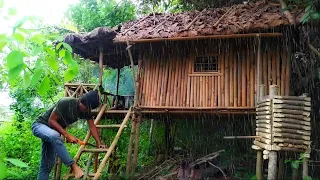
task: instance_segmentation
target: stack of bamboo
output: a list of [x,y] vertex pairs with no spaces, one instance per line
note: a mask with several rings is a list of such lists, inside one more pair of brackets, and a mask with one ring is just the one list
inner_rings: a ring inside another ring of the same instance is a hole
[[255,138],[253,149],[264,149],[268,152],[269,151],[283,151],[306,152],[309,148],[311,143],[310,139],[311,131],[310,121],[311,105],[311,98],[303,96],[299,97],[293,96],[273,96],[273,98],[268,97],[261,100],[258,104],[256,108],[256,127],[256,134],[259,138]]

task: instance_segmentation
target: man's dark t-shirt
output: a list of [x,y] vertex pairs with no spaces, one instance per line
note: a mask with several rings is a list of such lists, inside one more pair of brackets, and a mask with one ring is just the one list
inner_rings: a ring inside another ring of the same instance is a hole
[[49,126],[48,121],[52,111],[56,112],[59,115],[58,124],[65,128],[69,125],[75,122],[79,119],[88,119],[86,120],[92,119],[92,117],[89,112],[86,113],[80,112],[79,107],[79,102],[78,104],[79,99],[75,98],[67,97],[60,99],[54,106],[49,109],[43,114],[38,117],[36,121],[40,123],[47,124],[45,125]]

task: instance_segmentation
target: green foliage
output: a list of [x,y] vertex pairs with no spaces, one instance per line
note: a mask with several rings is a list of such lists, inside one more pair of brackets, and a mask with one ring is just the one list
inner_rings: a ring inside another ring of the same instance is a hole
[[114,0],[101,1],[97,0],[80,0],[80,2],[76,4],[70,6],[66,12],[66,17],[78,27],[78,29],[85,31],[90,31],[97,27],[105,26],[109,27],[113,27],[123,22],[135,19],[135,7],[132,2],[128,0],[122,1],[118,3]]
[[140,5],[141,9],[140,10],[142,14],[159,13],[176,13],[185,11],[193,9],[192,5],[189,4],[182,0],[151,0],[153,1],[142,0],[141,2],[140,0]]

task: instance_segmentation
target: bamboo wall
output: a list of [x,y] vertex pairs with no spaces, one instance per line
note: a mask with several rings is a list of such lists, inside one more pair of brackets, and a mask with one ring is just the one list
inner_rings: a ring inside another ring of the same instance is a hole
[[[265,92],[268,93],[268,88],[270,84],[277,84],[280,88],[280,95],[289,95],[290,73],[290,63],[287,63],[289,57],[286,49],[282,48],[281,39],[272,39],[266,40],[262,39],[260,68],[257,68],[257,60],[258,44],[256,39],[239,39],[219,41],[214,40],[208,41],[191,41],[171,43],[162,45],[149,45],[150,50],[145,51],[140,69],[140,76],[141,80],[140,91],[140,105],[153,107],[157,106],[168,107],[254,107],[257,93],[258,82],[257,79],[257,72],[260,71],[260,84],[266,84]],[[195,56],[218,55],[218,73],[195,73],[193,70]]]

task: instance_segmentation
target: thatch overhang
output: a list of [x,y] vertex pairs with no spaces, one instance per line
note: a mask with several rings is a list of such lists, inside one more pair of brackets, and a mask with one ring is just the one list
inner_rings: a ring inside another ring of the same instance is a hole
[[[99,62],[99,51],[103,49],[104,59],[104,64],[110,67],[119,68],[130,64],[126,49],[126,42],[135,43],[132,50],[134,55],[135,64],[137,64],[137,53],[141,46],[146,43],[151,43],[165,41],[198,40],[201,39],[217,39],[254,37],[258,36],[263,37],[269,37],[280,36],[284,27],[289,27],[293,25],[286,17],[283,13],[280,4],[270,2],[266,4],[265,1],[254,3],[233,5],[232,7],[215,8],[211,8],[198,11],[191,11],[173,14],[151,14],[136,20],[125,23],[116,27],[112,30],[104,27],[97,28],[88,34],[69,34],[65,37],[64,41],[72,46],[74,53],[78,54],[84,58]],[[305,11],[297,6],[290,10],[294,17],[299,20]]]

